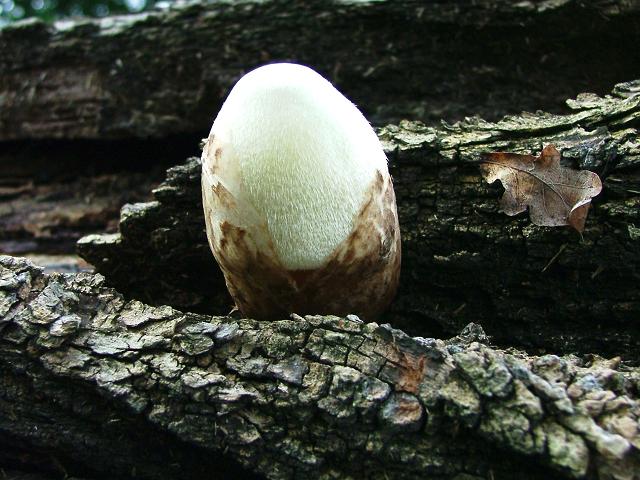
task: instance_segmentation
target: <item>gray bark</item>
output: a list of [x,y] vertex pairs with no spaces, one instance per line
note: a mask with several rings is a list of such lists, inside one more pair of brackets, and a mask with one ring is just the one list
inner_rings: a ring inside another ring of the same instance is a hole
[[[391,327],[334,317],[296,317],[271,323],[192,314],[126,300],[94,274],[46,275],[22,258],[0,257],[0,393],[0,430],[1,436],[38,444],[86,466],[93,461],[109,462],[115,476],[135,457],[138,476],[145,478],[205,478],[173,475],[194,465],[208,466],[221,451],[249,469],[273,478],[578,478],[640,478],[640,435],[638,430],[640,370],[596,357],[529,356],[515,350],[505,351],[488,346],[481,328],[471,325],[450,341],[410,337]],[[186,454],[183,442],[194,445]],[[169,459],[164,448],[176,453]]]
[[[628,360],[640,361],[640,291],[638,287],[640,267],[640,187],[638,181],[640,154],[637,129],[640,112],[639,83],[618,84],[612,96],[583,95],[568,102],[574,112],[565,116],[540,113],[508,117],[494,124],[474,117],[456,125],[434,128],[408,122],[383,128],[379,133],[388,154],[396,191],[403,243],[403,267],[399,294],[384,320],[415,335],[442,337],[455,334],[469,322],[479,322],[499,344],[516,345],[538,351],[616,354]],[[122,209],[119,234],[85,236],[78,244],[79,252],[125,294],[155,304],[167,304],[196,311],[226,314],[231,307],[221,274],[207,246],[200,196],[200,164],[196,159],[168,170],[166,181],[154,191],[154,202],[127,205]],[[483,153],[494,151],[538,153],[545,144],[556,144],[566,164],[599,172],[604,182],[603,192],[594,200],[583,235],[565,228],[536,227],[525,214],[510,218],[498,211],[501,186],[484,184],[477,164]]]
[[602,94],[613,84],[637,77],[640,5],[629,0],[553,0],[513,2],[504,0],[419,2],[407,1],[325,1],[295,2],[274,0],[233,2],[183,3],[167,11],[93,20],[67,21],[52,25],[30,20],[0,29],[0,141],[32,139],[100,139],[164,137],[181,133],[204,135],[225,94],[243,72],[267,61],[292,60],[308,64],[335,82],[376,123],[412,118],[435,122],[475,113],[491,120],[526,109],[558,109],[564,99],[588,88]]

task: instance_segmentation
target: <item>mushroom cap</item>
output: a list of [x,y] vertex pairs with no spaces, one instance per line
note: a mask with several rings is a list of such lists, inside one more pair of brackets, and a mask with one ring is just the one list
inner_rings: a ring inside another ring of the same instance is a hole
[[378,172],[388,176],[387,160],[376,134],[361,112],[328,81],[308,67],[289,63],[278,63],[260,67],[243,76],[233,88],[215,120],[211,132],[220,148],[225,167],[216,172],[218,179],[240,204],[247,202],[265,221],[280,263],[287,269],[311,269],[319,267],[352,231],[355,219],[363,204],[367,190]]

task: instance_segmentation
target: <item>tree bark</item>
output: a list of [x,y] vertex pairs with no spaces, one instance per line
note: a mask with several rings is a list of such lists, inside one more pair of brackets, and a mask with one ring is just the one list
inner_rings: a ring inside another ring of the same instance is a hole
[[638,430],[640,370],[596,357],[529,356],[519,351],[491,348],[481,328],[471,324],[458,336],[448,341],[411,337],[387,325],[364,324],[356,318],[313,317],[267,322],[198,315],[129,301],[105,285],[99,274],[47,275],[24,259],[0,256],[0,382],[0,434],[4,442],[34,444],[56,453],[59,463],[90,470],[108,468],[117,477],[135,465],[137,478],[204,478],[216,471],[213,462],[222,452],[250,470],[272,478],[547,478],[640,478],[640,434]]
[[602,94],[615,83],[637,77],[640,7],[637,2],[625,0],[552,0],[513,2],[498,0],[449,0],[422,4],[411,1],[325,1],[295,2],[273,0],[236,2],[182,3],[166,11],[93,20],[65,21],[50,25],[30,19],[0,30],[0,141],[34,139],[70,139],[161,138],[181,133],[203,135],[228,90],[244,71],[266,62],[289,59],[310,65],[336,83],[375,123],[396,122],[404,118],[421,119],[432,123],[477,114],[491,120],[526,109],[558,109],[562,100],[588,88]]
[[[395,186],[403,241],[403,268],[399,293],[385,320],[415,335],[440,337],[455,334],[469,322],[479,322],[498,343],[555,352],[600,353],[640,361],[640,291],[638,287],[640,267],[640,191],[638,180],[640,161],[637,127],[640,114],[639,83],[618,84],[612,96],[583,95],[568,102],[574,112],[568,115],[524,114],[492,123],[476,118],[451,126],[435,128],[409,122],[383,128],[379,133],[388,155]],[[168,170],[166,181],[154,191],[154,202],[127,205],[122,209],[119,234],[85,236],[78,244],[80,254],[104,274],[111,283],[128,295],[157,305],[166,304],[197,311],[225,314],[232,304],[205,238],[200,189],[200,166],[196,158]],[[562,151],[564,163],[598,172],[604,183],[603,193],[594,200],[583,235],[566,228],[537,227],[531,224],[526,213],[512,218],[499,212],[500,186],[484,184],[477,164],[484,152],[499,151],[538,153],[545,144],[554,144]]]
[[92,231],[117,230],[117,220],[120,209],[124,203],[149,199],[149,191],[158,184],[148,180],[149,175],[130,173],[126,175],[113,175],[81,176],[71,181],[55,181],[44,183],[35,183],[32,178],[22,178],[10,177],[11,184],[0,188],[0,251],[10,254],[23,254],[31,252],[48,253],[75,253],[75,242],[79,237]]

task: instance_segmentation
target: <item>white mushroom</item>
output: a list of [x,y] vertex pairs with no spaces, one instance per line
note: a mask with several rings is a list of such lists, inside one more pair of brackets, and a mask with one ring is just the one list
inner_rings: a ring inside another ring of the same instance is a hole
[[232,90],[215,120],[202,155],[203,202],[210,246],[224,274],[231,294],[242,312],[256,318],[274,318],[292,313],[355,313],[367,318],[375,316],[389,304],[397,287],[400,259],[400,240],[394,193],[386,158],[375,132],[357,108],[320,75],[305,66],[282,63],[260,67],[241,78]]

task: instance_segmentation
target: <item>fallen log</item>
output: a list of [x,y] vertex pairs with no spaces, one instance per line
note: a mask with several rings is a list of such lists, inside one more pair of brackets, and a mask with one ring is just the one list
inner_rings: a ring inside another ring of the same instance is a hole
[[[568,101],[572,114],[525,113],[492,123],[475,117],[456,124],[433,128],[412,121],[385,127],[378,132],[388,154],[396,191],[403,243],[403,267],[399,295],[384,320],[415,335],[444,337],[454,335],[470,322],[479,322],[498,344],[559,353],[598,353],[640,361],[640,229],[640,147],[637,129],[640,116],[640,89],[638,81],[617,85],[611,96],[601,97],[585,94]],[[80,255],[95,266],[121,292],[145,302],[222,315],[232,309],[222,277],[209,250],[204,231],[200,187],[200,166],[196,158],[168,170],[166,181],[154,190],[154,201],[123,206],[118,234],[85,236],[78,245]],[[526,213],[512,218],[498,211],[502,187],[484,183],[478,164],[485,152],[504,151],[538,154],[546,144],[554,144],[562,152],[564,165],[596,171],[603,178],[603,193],[594,199],[583,235],[567,229],[532,226]]]
[[75,243],[81,236],[96,230],[117,230],[118,213],[123,203],[149,198],[149,190],[154,187],[154,182],[148,180],[150,173],[145,174],[128,172],[120,175],[99,175],[91,176],[79,175],[74,181],[63,180],[34,183],[33,179],[19,178],[10,176],[4,177],[8,185],[0,186],[0,251],[6,254],[24,254],[32,252],[47,253],[75,253]]
[[491,120],[526,109],[558,109],[564,99],[587,89],[602,94],[615,83],[637,77],[637,45],[640,40],[638,3],[626,0],[549,0],[520,2],[448,0],[424,4],[411,1],[327,1],[293,2],[273,0],[259,1],[179,2],[168,10],[90,20],[67,20],[50,24],[31,19],[0,29],[0,140],[161,138],[181,133],[203,135],[231,86],[245,71],[270,61],[293,60],[308,64],[333,81],[378,124],[409,118],[437,122],[442,118],[453,120],[474,113]]
[[0,256],[0,438],[14,442],[0,451],[0,460],[20,444],[35,445],[55,456],[66,469],[108,469],[116,476],[126,475],[134,464],[137,478],[200,478],[223,453],[249,470],[274,478],[545,478],[640,478],[639,402],[640,370],[594,356],[529,356],[520,351],[492,348],[480,326],[470,325],[449,341],[411,337],[389,326],[362,323],[359,319],[309,316],[266,322],[199,315],[127,300],[105,285],[100,274],[46,274],[23,258]]

